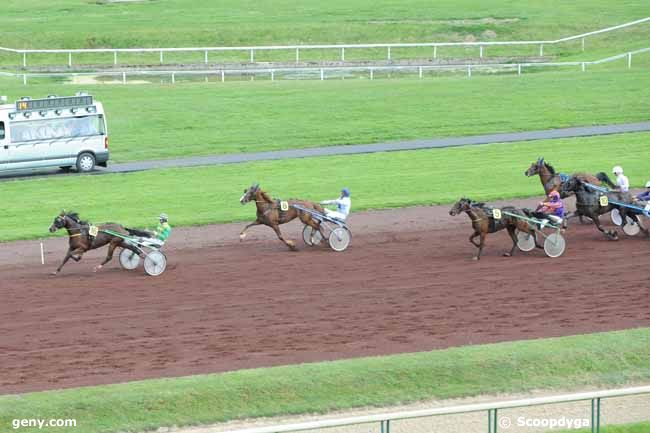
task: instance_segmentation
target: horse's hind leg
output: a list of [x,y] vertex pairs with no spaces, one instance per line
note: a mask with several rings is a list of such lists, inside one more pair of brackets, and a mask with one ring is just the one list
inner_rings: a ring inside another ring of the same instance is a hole
[[515,227],[507,227],[507,230],[510,237],[513,243],[512,247],[510,251],[511,252],[505,252],[503,255],[506,257],[511,257],[514,253],[516,249],[518,239],[517,239]]
[[113,254],[116,247],[121,243],[121,239],[119,239],[120,243],[113,242],[109,243],[107,256],[106,257],[104,261],[99,265],[94,268],[95,273],[96,272],[103,268],[103,266],[111,260],[112,260]]
[[295,243],[292,241],[284,238],[280,230],[278,225],[273,225],[272,227],[279,239],[283,242],[293,251],[297,250],[296,249]]
[[479,236],[480,236],[480,233],[475,231],[469,238],[469,242],[473,244],[475,247],[479,248],[480,246],[480,244],[476,242],[475,241],[474,239]]
[[[604,229],[601,225],[598,216],[592,217],[588,217],[593,221],[596,226],[598,230],[613,240],[618,240],[618,234],[616,230],[609,231]],[[624,220],[625,222],[625,217]]]

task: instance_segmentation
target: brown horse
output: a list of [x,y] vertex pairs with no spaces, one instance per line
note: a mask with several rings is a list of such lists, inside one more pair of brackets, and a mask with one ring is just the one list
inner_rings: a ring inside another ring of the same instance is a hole
[[115,248],[120,247],[139,253],[135,248],[119,237],[110,235],[101,231],[107,229],[128,236],[132,234],[131,230],[124,227],[118,224],[110,223],[99,226],[96,236],[91,236],[90,229],[91,225],[88,222],[80,220],[77,213],[69,213],[62,211],[54,220],[48,230],[52,233],[64,228],[67,230],[69,237],[69,248],[61,264],[53,274],[54,275],[58,274],[66,263],[71,258],[77,262],[81,260],[82,256],[86,251],[99,248],[108,244],[108,253],[104,261],[99,265],[94,268],[96,272],[112,259]]
[[273,199],[265,192],[260,189],[259,184],[255,184],[245,190],[239,202],[243,205],[254,200],[256,204],[257,212],[257,217],[255,221],[244,227],[240,234],[240,241],[246,237],[246,231],[251,227],[257,225],[265,225],[271,227],[275,232],[280,240],[286,244],[292,250],[296,250],[295,242],[284,238],[278,226],[284,224],[298,217],[305,224],[310,226],[314,229],[312,233],[320,230],[320,222],[314,219],[309,213],[296,209],[292,205],[297,204],[302,207],[324,213],[324,209],[319,204],[303,200],[288,200],[286,210],[282,208],[282,200]]
[[587,182],[599,186],[604,183],[611,187],[615,186],[605,172],[600,172],[595,175],[584,173],[575,173],[569,177],[564,177],[558,173],[556,173],[554,168],[549,163],[545,162],[542,156],[537,161],[532,163],[530,167],[526,170],[524,174],[529,177],[539,175],[540,181],[547,196],[551,191],[558,191],[563,199],[574,193],[566,188],[566,184],[570,177],[575,177],[583,182]]
[[[479,260],[484,246],[487,234],[506,229],[513,243],[511,250],[503,255],[509,257],[513,255],[517,245],[517,237],[516,230],[532,235],[538,249],[543,247],[537,243],[535,235],[535,230],[524,220],[504,214],[500,219],[495,219],[491,209],[487,208],[483,203],[477,203],[467,198],[462,198],[454,204],[449,213],[450,215],[455,216],[463,212],[467,214],[471,220],[474,231],[468,240],[478,249],[477,255],[472,259]],[[524,212],[512,206],[501,207],[501,211],[525,216]],[[475,242],[475,237],[480,237],[480,243]]]

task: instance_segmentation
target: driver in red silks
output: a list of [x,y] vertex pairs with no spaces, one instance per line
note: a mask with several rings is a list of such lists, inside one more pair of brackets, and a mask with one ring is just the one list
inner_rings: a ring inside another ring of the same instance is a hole
[[548,195],[548,200],[539,203],[538,211],[534,213],[534,216],[543,220],[540,228],[544,228],[547,223],[551,221],[557,224],[561,223],[565,214],[563,201],[561,199],[559,192],[555,191],[551,191]]

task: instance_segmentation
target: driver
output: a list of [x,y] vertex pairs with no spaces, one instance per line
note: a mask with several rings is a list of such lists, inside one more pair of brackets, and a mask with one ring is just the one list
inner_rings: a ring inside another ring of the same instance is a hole
[[332,204],[337,204],[337,210],[335,211],[329,209],[325,209],[325,213],[327,216],[341,220],[346,220],[351,208],[351,204],[350,191],[346,186],[341,191],[341,195],[338,199],[321,201],[320,203],[325,205]]
[[548,195],[548,200],[539,203],[539,209],[535,214],[536,217],[542,219],[540,227],[542,230],[550,220],[557,224],[561,223],[564,217],[564,205],[559,192],[553,190]]
[[636,196],[637,201],[650,202],[650,181],[649,181],[645,183],[646,191],[642,192]]
[[612,170],[614,175],[616,176],[616,183],[619,190],[623,193],[627,193],[629,190],[629,181],[627,177],[623,173],[623,168],[620,166],[615,166]]
[[171,233],[172,229],[168,222],[168,214],[162,213],[159,217],[159,223],[154,233],[154,235],[156,238],[164,243],[167,240]]

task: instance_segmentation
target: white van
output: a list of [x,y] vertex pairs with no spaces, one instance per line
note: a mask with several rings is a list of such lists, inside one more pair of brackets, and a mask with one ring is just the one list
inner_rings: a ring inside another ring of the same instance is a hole
[[6,171],[49,167],[72,168],[74,165],[79,172],[90,172],[98,165],[106,167],[109,157],[107,128],[102,104],[89,95],[80,93],[75,96],[69,97],[48,96],[44,99],[33,99],[25,97],[13,104],[0,105],[0,172]]

